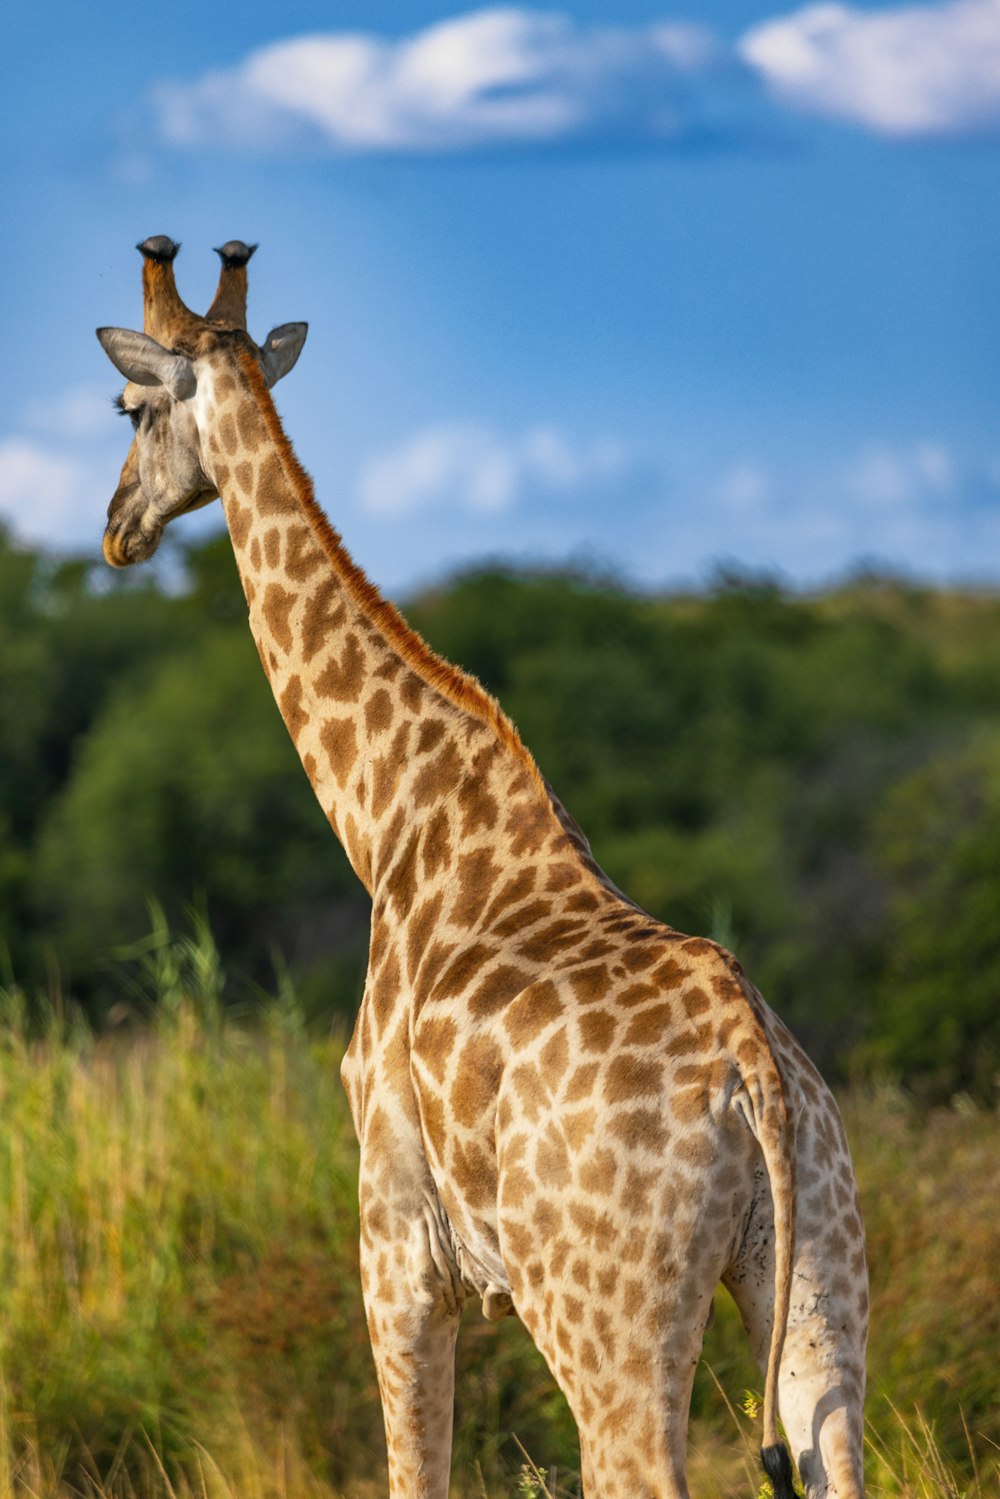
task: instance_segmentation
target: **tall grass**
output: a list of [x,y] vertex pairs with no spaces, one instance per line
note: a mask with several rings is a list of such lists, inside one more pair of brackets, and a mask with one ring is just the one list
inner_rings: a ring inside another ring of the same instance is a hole
[[[384,1493],[381,1421],[358,1288],[355,1144],[338,1073],[342,1039],[308,1029],[287,989],[242,1019],[222,1007],[223,980],[208,932],[174,940],[160,926],[130,964],[133,1010],[149,1007],[149,1018],[97,1039],[80,1021],[49,1006],[39,1021],[15,987],[0,992],[0,1499],[78,1494],[195,1499],[328,1499]],[[923,1121],[897,1092],[854,1099],[848,1109],[871,1235],[875,1302],[869,1466],[873,1493],[912,1499],[1000,1494],[996,1287],[1000,1226],[996,1181],[1000,1128],[995,1116],[966,1107]],[[455,1493],[480,1498],[538,1489],[533,1463],[554,1497],[578,1493],[573,1425],[539,1358],[515,1322],[489,1328],[470,1310],[460,1344]],[[700,1378],[691,1436],[694,1493],[757,1495],[754,1422],[735,1398],[755,1382],[732,1306],[723,1303],[706,1354],[719,1379]]]

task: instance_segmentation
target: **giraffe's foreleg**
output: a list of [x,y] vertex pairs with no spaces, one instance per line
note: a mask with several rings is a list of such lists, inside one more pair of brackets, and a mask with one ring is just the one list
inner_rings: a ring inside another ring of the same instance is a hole
[[367,1170],[363,1148],[360,1190],[362,1288],[385,1425],[391,1499],[446,1499],[449,1484],[453,1420],[455,1347],[463,1296],[441,1232],[441,1213],[422,1154],[404,1152],[400,1140],[389,1158],[380,1151]]

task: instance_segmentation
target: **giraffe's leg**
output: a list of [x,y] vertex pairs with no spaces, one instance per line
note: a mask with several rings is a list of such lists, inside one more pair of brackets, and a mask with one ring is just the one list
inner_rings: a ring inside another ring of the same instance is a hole
[[388,1450],[389,1492],[393,1499],[446,1499],[449,1483],[452,1437],[454,1386],[454,1359],[458,1317],[427,1308],[386,1307],[377,1297],[365,1296],[366,1309],[381,1398]]
[[[590,1347],[581,1344],[582,1363],[590,1366],[560,1373],[581,1433],[585,1499],[690,1499],[686,1471],[688,1424],[692,1387],[718,1269],[696,1245],[675,1240],[667,1266],[659,1268],[662,1279],[638,1266],[636,1275],[623,1272],[622,1305],[610,1319],[608,1306],[596,1306]],[[681,1261],[684,1254],[690,1255],[686,1268]]]
[[[827,1175],[829,1151],[821,1174],[810,1147],[813,1132],[800,1116],[797,1149],[799,1178],[819,1186],[816,1196],[800,1186],[796,1208],[794,1274],[791,1306],[779,1377],[779,1409],[808,1499],[862,1499],[864,1491],[862,1441],[867,1302],[863,1236],[845,1145],[832,1181]],[[774,1295],[773,1216],[766,1174],[760,1169],[745,1236],[723,1280],[737,1304],[760,1366],[765,1368],[770,1340]]]
[[[727,1187],[718,1194],[711,1176],[687,1183],[684,1201],[676,1188],[676,1174],[660,1188],[662,1207],[655,1212],[652,1232],[645,1205],[636,1202],[636,1216],[591,1213],[573,1239],[568,1232],[539,1243],[537,1252],[511,1280],[517,1282],[516,1306],[567,1398],[580,1433],[585,1499],[689,1499],[686,1471],[687,1431],[692,1385],[716,1285],[732,1243],[732,1210]],[[551,1223],[551,1205],[542,1198],[528,1206],[529,1215]]]
[[406,1150],[404,1141],[397,1136],[392,1153],[362,1151],[360,1194],[361,1216],[361,1275],[367,1322],[378,1379],[386,1433],[391,1499],[446,1499],[449,1483],[453,1420],[455,1346],[463,1295],[451,1264],[440,1209],[421,1153]]

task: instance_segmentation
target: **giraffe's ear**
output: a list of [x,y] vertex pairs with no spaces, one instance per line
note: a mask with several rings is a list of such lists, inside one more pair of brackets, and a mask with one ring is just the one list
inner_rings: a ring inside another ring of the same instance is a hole
[[110,360],[127,380],[146,386],[163,385],[177,399],[186,399],[194,394],[196,381],[191,361],[184,356],[169,351],[145,334],[121,328],[98,328],[96,334]]
[[293,368],[303,347],[309,326],[303,322],[295,322],[279,326],[271,330],[261,347],[262,364],[268,387],[272,386]]

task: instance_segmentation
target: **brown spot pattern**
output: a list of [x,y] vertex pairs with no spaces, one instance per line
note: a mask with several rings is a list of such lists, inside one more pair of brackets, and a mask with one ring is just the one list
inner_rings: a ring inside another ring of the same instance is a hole
[[320,741],[327,756],[330,767],[339,786],[343,788],[357,759],[357,743],[354,722],[349,718],[332,718],[325,723],[320,731]]
[[316,680],[316,691],[320,696],[343,702],[355,702],[359,698],[365,675],[365,657],[355,634],[347,634],[340,658],[332,657]]
[[[302,759],[362,879],[375,886],[370,980],[345,1068],[345,1082],[364,1143],[361,1175],[362,1271],[386,1414],[393,1488],[405,1492],[426,1458],[428,1390],[451,1421],[446,1368],[427,1365],[412,1379],[413,1294],[436,1296],[438,1269],[415,1263],[411,1226],[436,1190],[456,1241],[486,1258],[502,1244],[514,1303],[563,1385],[586,1436],[586,1486],[606,1499],[674,1490],[664,1476],[663,1400],[685,1401],[709,1297],[741,1223],[761,1224],[770,1237],[746,1260],[767,1278],[775,1230],[766,1205],[749,1215],[758,1137],[770,1161],[796,1139],[798,1245],[825,1269],[824,1294],[851,1315],[813,1313],[819,1366],[842,1369],[841,1385],[854,1403],[847,1425],[859,1431],[863,1365],[841,1329],[864,1318],[864,1253],[853,1179],[838,1117],[822,1082],[717,944],[674,934],[618,899],[594,864],[574,823],[546,794],[496,705],[416,642],[341,550],[270,410],[247,368],[216,426],[239,492],[223,496],[262,657],[290,733],[310,744]],[[734,1091],[755,1102],[755,1136],[726,1104]],[[507,1290],[494,1286],[483,1303],[504,1310]],[[749,1327],[757,1314],[745,1296],[740,1306]],[[793,1107],[796,1131],[785,1129],[785,1109]]]
[[282,651],[287,654],[291,651],[293,638],[290,622],[290,615],[297,601],[295,594],[278,583],[269,583],[265,588],[261,605],[262,614],[272,636]]
[[279,706],[291,737],[296,740],[302,728],[309,720],[309,716],[303,705],[303,691],[301,678],[295,674],[289,681],[279,700]]

